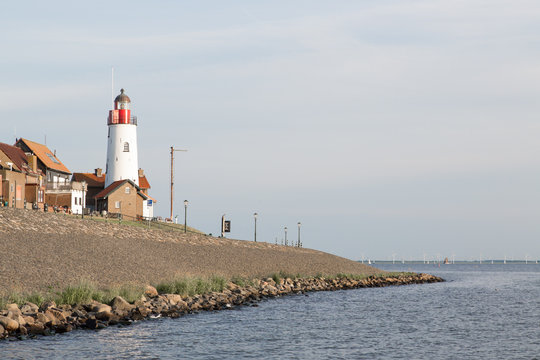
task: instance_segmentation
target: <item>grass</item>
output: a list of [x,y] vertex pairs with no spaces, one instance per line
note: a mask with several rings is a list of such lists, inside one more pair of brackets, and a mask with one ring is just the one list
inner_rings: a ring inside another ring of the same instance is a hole
[[[78,283],[67,287],[63,290],[55,292],[51,289],[45,293],[39,293],[25,294],[14,292],[0,297],[0,310],[5,308],[7,304],[15,303],[22,307],[27,301],[39,306],[46,301],[53,301],[58,305],[68,305],[89,303],[93,300],[103,303],[108,303],[117,296],[121,296],[131,304],[141,298],[146,287],[138,285],[128,284],[121,286],[103,289],[98,288],[94,282],[83,280]],[[250,286],[254,284],[253,280],[236,276],[229,279],[221,276],[212,276],[208,277],[178,277],[172,280],[161,282],[155,286],[159,293],[172,294],[178,294],[184,296],[202,295],[211,292],[222,292],[229,281],[241,287]],[[379,278],[397,278],[416,274],[411,272],[390,272],[372,275],[352,274],[340,273],[332,276],[317,274],[314,278],[339,279],[348,279],[359,280]],[[303,276],[280,271],[269,276],[278,284],[282,278],[298,279]]]
[[64,290],[57,292],[38,293],[28,294],[23,294],[14,292],[0,298],[0,310],[10,303],[15,303],[21,306],[28,302],[34,303],[39,306],[46,301],[53,301],[58,305],[68,305],[89,303],[93,300],[104,303],[108,303],[117,296],[121,296],[129,302],[134,302],[139,299],[144,293],[144,287],[130,284],[106,289],[100,289],[93,283],[84,279],[75,285],[67,286]]
[[191,296],[205,294],[211,292],[222,292],[227,284],[228,280],[221,276],[212,276],[207,278],[201,277],[179,277],[170,281],[163,281],[155,286],[159,293],[178,294],[184,296]]
[[233,283],[241,287],[252,286],[254,286],[255,283],[254,283],[253,279],[246,278],[238,276],[234,276],[229,280]]
[[[170,231],[174,231],[184,233],[184,224],[167,223],[158,221],[152,221],[149,223],[146,221],[136,221],[124,218],[120,221],[114,218],[106,218],[98,216],[91,216],[87,215],[83,218],[86,220],[89,220],[127,226],[149,229],[158,229]],[[197,229],[187,226],[187,232],[192,233],[205,235],[205,233]],[[69,215],[75,218],[80,218],[80,215]]]
[[288,279],[286,278],[293,279],[301,278],[305,277],[300,274],[294,274],[283,271],[281,271],[277,273],[273,273],[270,277],[277,283],[279,283],[281,279]]

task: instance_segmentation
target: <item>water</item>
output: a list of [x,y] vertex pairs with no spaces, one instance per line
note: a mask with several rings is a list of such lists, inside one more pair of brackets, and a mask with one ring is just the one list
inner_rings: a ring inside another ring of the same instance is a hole
[[76,331],[71,333],[25,341],[0,341],[0,359],[166,359],[189,358],[220,359],[284,358],[309,359],[425,359],[429,358],[448,359],[476,358],[497,359],[540,359],[540,265],[449,265],[438,267],[431,265],[380,265],[384,270],[425,272],[444,277],[448,282],[443,283],[317,293],[290,296],[261,302],[258,307],[241,307],[234,310],[190,315],[177,319],[157,319],[140,322],[125,328],[110,328],[99,331]]

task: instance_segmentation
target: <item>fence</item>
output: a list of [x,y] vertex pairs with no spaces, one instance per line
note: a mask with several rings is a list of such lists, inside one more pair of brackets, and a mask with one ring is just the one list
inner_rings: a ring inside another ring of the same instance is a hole
[[141,216],[136,217],[130,216],[124,214],[116,213],[107,213],[104,215],[94,212],[89,215],[77,215],[77,217],[84,217],[97,220],[98,219],[102,219],[108,222],[112,222],[123,223],[136,226],[145,227],[152,229],[159,229],[169,231],[174,231],[183,233],[204,234],[198,231],[191,230],[188,226],[185,230],[183,224],[176,224],[159,221],[155,218],[150,219],[146,219]]

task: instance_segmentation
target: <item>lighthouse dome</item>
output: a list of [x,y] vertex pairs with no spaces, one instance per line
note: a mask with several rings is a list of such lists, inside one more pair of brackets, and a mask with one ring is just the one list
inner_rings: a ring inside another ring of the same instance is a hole
[[131,101],[129,97],[124,93],[124,89],[122,87],[121,92],[115,99],[115,103],[130,103]]

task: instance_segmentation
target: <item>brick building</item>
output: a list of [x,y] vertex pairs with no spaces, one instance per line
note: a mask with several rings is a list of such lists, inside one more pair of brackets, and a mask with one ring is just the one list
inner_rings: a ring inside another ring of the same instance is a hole
[[20,208],[28,207],[43,208],[45,187],[44,186],[42,173],[37,167],[37,158],[31,154],[25,154],[20,148],[3,143],[0,143],[0,206],[6,206]]
[[96,210],[100,212],[106,211],[111,214],[121,214],[128,219],[140,219],[144,217],[144,208],[145,204],[149,198],[132,180],[127,179],[116,181],[104,189],[95,196],[96,202]]

